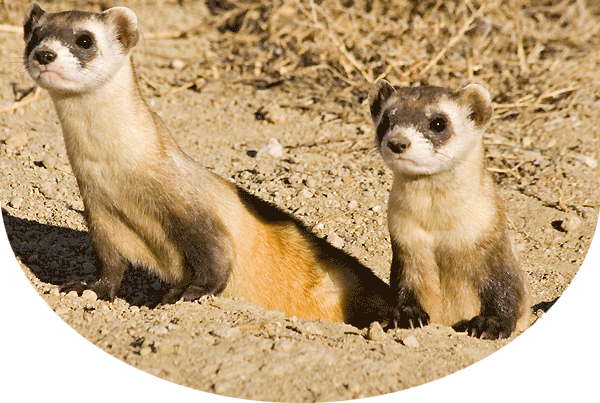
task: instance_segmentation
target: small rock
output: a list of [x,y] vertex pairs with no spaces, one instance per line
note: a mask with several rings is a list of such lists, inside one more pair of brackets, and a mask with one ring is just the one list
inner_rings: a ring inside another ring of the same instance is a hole
[[356,209],[358,206],[358,202],[355,200],[351,200],[348,205],[349,209]]
[[317,181],[311,176],[309,176],[305,181],[306,186],[309,188],[313,188],[317,185]]
[[60,295],[60,291],[59,287],[53,287],[49,290],[49,294],[53,296],[57,296]]
[[149,346],[144,346],[140,351],[140,355],[142,356],[146,356],[150,354],[152,352],[152,348]]
[[372,322],[367,332],[367,337],[369,340],[376,341],[380,341],[384,339],[385,337],[385,333],[382,328],[379,322]]
[[50,154],[46,154],[43,160],[42,161],[42,165],[47,169],[53,169],[57,166],[58,160],[54,155]]
[[402,344],[406,346],[414,348],[418,348],[419,347],[419,343],[415,336],[413,335],[406,335],[402,340]]
[[28,142],[29,138],[27,133],[20,133],[12,136],[5,141],[6,145],[9,147],[14,149],[25,146]]
[[377,205],[377,206],[372,207],[372,211],[376,213],[380,213],[382,209],[381,206]]
[[582,220],[577,216],[571,216],[564,220],[562,224],[562,228],[568,233],[569,233],[578,229],[582,224]]
[[186,67],[186,63],[183,61],[179,59],[175,59],[171,62],[170,67],[176,70],[182,70]]
[[298,191],[298,197],[306,198],[307,199],[311,198],[313,195],[313,194],[310,190],[305,188],[306,189],[302,189],[299,193]]
[[595,158],[588,156],[584,155],[580,155],[576,157],[578,158],[578,159],[589,167],[593,169],[597,168],[598,166],[598,162]]
[[97,300],[97,295],[93,290],[87,289],[85,290],[84,290],[82,294],[82,298],[87,301],[91,301],[92,302]]
[[327,240],[330,244],[339,249],[343,248],[344,244],[345,244],[344,240],[335,233],[331,232],[327,237]]
[[74,299],[78,298],[78,294],[77,291],[74,290],[69,292],[66,295],[67,298]]
[[18,209],[22,206],[23,200],[23,198],[19,197],[15,197],[9,201],[9,205],[13,208]]
[[39,188],[40,192],[46,197],[49,198],[53,198],[56,192],[54,184],[50,182],[44,182]]
[[284,151],[283,146],[279,143],[277,139],[273,138],[271,138],[268,144],[259,149],[258,154],[260,156],[265,155],[269,155],[276,158],[280,158],[283,155]]
[[354,181],[352,177],[345,175],[341,177],[343,178],[342,179],[343,183],[347,184],[351,184]]

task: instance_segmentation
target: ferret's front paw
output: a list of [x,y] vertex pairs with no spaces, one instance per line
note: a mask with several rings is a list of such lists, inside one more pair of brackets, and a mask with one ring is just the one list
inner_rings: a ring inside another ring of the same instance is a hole
[[466,322],[453,327],[456,332],[465,332],[473,337],[477,337],[483,339],[494,340],[500,338],[506,338],[510,336],[515,327],[514,323],[509,320],[494,316],[485,316],[479,315]]
[[419,306],[410,306],[405,305],[396,307],[392,311],[389,326],[391,328],[406,328],[425,327],[429,322],[429,315]]
[[77,281],[73,281],[75,282],[70,282],[61,286],[59,291],[67,293],[75,291],[80,297],[84,291],[88,289],[94,291],[99,299],[104,300],[111,302],[115,299],[117,291],[114,286],[112,286],[106,282],[102,281],[97,281],[91,284],[86,284],[88,283]]

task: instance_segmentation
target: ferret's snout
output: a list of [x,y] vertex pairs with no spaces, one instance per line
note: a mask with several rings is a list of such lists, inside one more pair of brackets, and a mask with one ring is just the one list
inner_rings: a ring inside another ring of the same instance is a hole
[[55,60],[57,56],[57,55],[54,51],[48,50],[39,50],[35,52],[34,57],[37,62],[41,65],[45,65],[49,64]]
[[388,140],[387,145],[387,146],[392,153],[397,154],[401,154],[405,151],[410,147],[410,140],[409,140],[405,138],[398,138],[396,139],[392,139]]

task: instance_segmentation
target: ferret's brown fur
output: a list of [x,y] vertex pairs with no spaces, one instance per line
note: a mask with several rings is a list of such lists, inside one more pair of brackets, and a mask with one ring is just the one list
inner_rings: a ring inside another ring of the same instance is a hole
[[67,153],[85,205],[90,238],[99,261],[98,280],[91,285],[73,284],[65,288],[79,291],[90,287],[103,299],[113,300],[117,294],[124,272],[130,264],[140,265],[174,285],[162,301],[168,303],[180,299],[191,300],[207,294],[243,297],[260,306],[304,318],[346,322],[362,327],[389,314],[389,287],[356,259],[333,247],[314,235],[299,221],[270,204],[257,198],[207,170],[189,157],[179,148],[159,117],[150,110],[140,94],[131,56],[138,39],[137,21],[133,12],[121,6],[98,14],[72,11],[48,15],[35,3],[27,13],[25,21],[25,65],[34,79],[50,91],[62,127]]

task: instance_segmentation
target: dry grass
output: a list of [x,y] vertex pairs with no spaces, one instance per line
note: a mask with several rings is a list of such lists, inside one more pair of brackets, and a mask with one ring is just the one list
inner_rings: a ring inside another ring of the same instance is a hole
[[[391,0],[258,0],[205,0],[210,15],[203,25],[176,32],[148,32],[143,36],[150,41],[195,36],[215,30],[221,33],[202,53],[197,68],[202,76],[240,81],[262,88],[282,85],[288,91],[297,95],[294,105],[307,108],[316,103],[335,113],[363,103],[371,84],[384,77],[395,85],[437,85],[458,87],[474,81],[491,88],[499,117],[513,117],[525,110],[552,111],[594,101],[598,82],[595,73],[600,57],[595,50],[600,44],[600,7],[592,0],[539,1],[535,0],[492,0],[479,3],[469,0]],[[121,3],[116,1],[72,1],[74,7],[103,9]],[[30,1],[0,1],[0,14],[8,15],[11,8],[25,8]],[[137,4],[166,3],[158,0],[135,0],[122,3],[133,7]],[[192,0],[172,0],[167,2],[188,6]],[[0,24],[2,31],[21,29],[7,24]]]
[[594,70],[600,59],[595,51],[600,39],[599,9],[578,0],[552,1],[494,0],[478,5],[468,0],[462,1],[342,1],[338,0],[310,1],[289,0],[281,1],[235,1],[207,1],[213,17],[206,23],[223,33],[218,42],[212,44],[215,57],[206,59],[207,68],[214,63],[238,74],[249,81],[261,78],[257,83],[290,83],[287,90],[302,92],[303,97],[311,96],[345,107],[362,103],[371,84],[384,77],[396,85],[440,85],[457,87],[470,82],[480,82],[493,90],[495,106],[501,117],[513,115],[525,109],[552,111],[587,101],[589,84],[597,85]]

